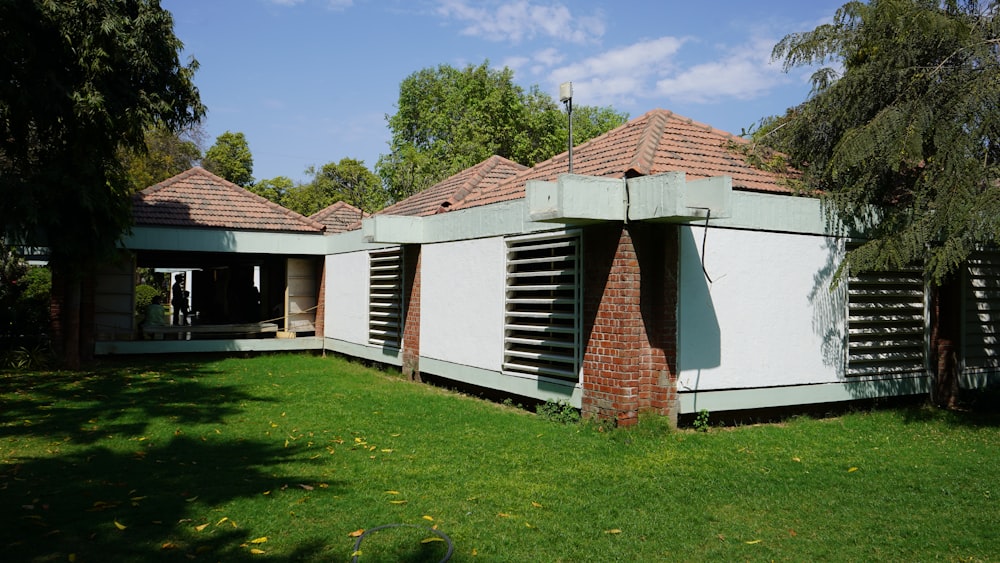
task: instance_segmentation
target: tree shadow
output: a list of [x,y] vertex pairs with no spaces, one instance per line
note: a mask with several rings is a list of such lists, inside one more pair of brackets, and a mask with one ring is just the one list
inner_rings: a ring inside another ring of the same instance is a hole
[[[250,402],[271,401],[232,385],[217,384],[210,375],[217,373],[197,365],[180,363],[154,369],[115,367],[77,373],[0,374],[0,395],[3,405],[0,426],[0,478],[0,548],[6,561],[55,561],[239,560],[252,558],[252,530],[226,521],[214,507],[242,498],[258,498],[266,494],[277,502],[288,485],[322,481],[317,475],[289,474],[289,466],[315,465],[303,448],[210,432],[198,436],[185,433],[193,425],[217,423],[224,430],[226,418],[241,413]],[[269,560],[300,560],[314,557],[328,547],[317,541],[299,546],[285,559],[268,555]],[[311,494],[341,494],[348,484],[328,481]],[[164,421],[177,428],[164,434]]]

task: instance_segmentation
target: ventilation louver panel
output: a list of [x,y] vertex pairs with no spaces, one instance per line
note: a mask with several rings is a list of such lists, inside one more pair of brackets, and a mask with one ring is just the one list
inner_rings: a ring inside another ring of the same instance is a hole
[[402,335],[403,288],[402,269],[402,253],[400,247],[370,252],[369,317],[369,343],[385,347],[400,348]]
[[925,365],[925,300],[923,276],[919,269],[891,272],[863,273],[849,278],[848,283],[848,375],[861,375],[915,373],[923,372]]
[[578,381],[580,337],[579,324],[579,236],[563,234],[536,236],[507,240],[507,263],[504,361],[503,368],[505,372],[549,377]]
[[986,370],[995,371],[1000,365],[1000,355],[998,355],[998,337],[1000,337],[1000,250],[974,252],[967,261],[964,359],[966,368],[977,371]]

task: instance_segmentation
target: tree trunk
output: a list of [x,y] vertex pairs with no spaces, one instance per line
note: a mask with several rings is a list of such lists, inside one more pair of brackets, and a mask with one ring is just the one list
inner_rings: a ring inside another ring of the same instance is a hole
[[935,405],[942,408],[954,408],[958,405],[959,356],[961,345],[961,290],[960,275],[956,272],[944,280],[941,285],[932,287],[931,313],[932,317],[931,336],[931,365],[934,375],[931,387],[930,399]]
[[79,369],[81,364],[80,357],[80,321],[81,299],[81,283],[79,277],[68,272],[63,268],[52,265],[52,287],[50,303],[50,324],[52,335],[51,343],[54,351],[67,369]]

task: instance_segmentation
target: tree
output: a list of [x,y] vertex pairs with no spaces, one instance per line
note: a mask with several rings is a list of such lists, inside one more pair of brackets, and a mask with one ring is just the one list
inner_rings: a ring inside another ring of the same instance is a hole
[[227,131],[217,137],[215,144],[206,151],[204,161],[205,169],[229,181],[242,187],[247,187],[253,184],[254,180],[252,173],[253,169],[253,158],[244,134],[240,132],[235,133]]
[[155,125],[146,130],[144,147],[139,150],[125,150],[122,155],[134,191],[140,191],[193,167],[201,158],[201,150],[199,144],[201,130],[197,124],[180,134],[171,131],[162,126]]
[[827,65],[813,75],[814,93],[808,100],[767,124],[765,138],[773,147],[788,153],[792,163],[804,171],[807,184],[822,189],[840,219],[863,230],[868,242],[848,253],[844,268],[854,271],[895,269],[914,263],[922,264],[932,285],[934,349],[938,366],[933,395],[938,404],[954,404],[957,374],[951,350],[960,337],[957,268],[978,246],[996,243],[1000,227],[1000,39],[999,3],[968,0],[870,0],[849,2],[838,10],[833,23],[785,37],[774,49],[774,58],[783,59],[786,70],[804,65]]
[[122,149],[141,150],[146,129],[157,124],[175,132],[198,120],[205,113],[192,79],[198,64],[193,59],[185,66],[178,60],[182,44],[173,33],[171,15],[154,0],[120,0],[115,2],[12,0],[0,2],[0,137],[0,225],[11,240],[49,247],[53,280],[53,299],[62,300],[60,330],[55,336],[71,366],[79,361],[80,282],[88,267],[108,257],[129,226],[132,188],[120,154]]
[[278,176],[271,179],[264,179],[259,181],[248,187],[250,191],[280,205],[284,205],[285,196],[294,188],[294,183],[290,178],[283,176]]
[[[513,72],[508,68],[490,69],[487,61],[477,66],[469,65],[462,70],[446,65],[421,70],[404,79],[400,86],[397,114],[386,118],[392,135],[389,154],[382,156],[376,164],[376,171],[383,181],[391,198],[398,201],[447,177],[477,164],[495,154],[529,166],[567,150],[568,122],[557,104],[535,87],[525,90],[513,83]],[[625,122],[627,116],[610,109],[596,109],[584,106],[573,109],[584,117],[584,128],[574,131],[575,142],[581,142]]]
[[365,212],[371,213],[382,209],[387,204],[387,195],[378,176],[367,169],[362,161],[349,158],[343,158],[337,163],[329,163],[324,165],[316,175],[316,182],[328,183],[328,189],[333,192],[338,199],[343,200]]

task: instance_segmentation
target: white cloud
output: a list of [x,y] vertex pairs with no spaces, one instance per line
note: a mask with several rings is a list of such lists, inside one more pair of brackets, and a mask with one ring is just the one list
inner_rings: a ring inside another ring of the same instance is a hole
[[701,103],[713,103],[725,99],[747,100],[757,98],[765,94],[775,87],[789,81],[788,76],[782,73],[780,63],[770,61],[770,54],[774,41],[758,39],[729,51],[720,59],[695,65],[674,75],[656,82],[656,95],[678,101]]
[[575,98],[588,105],[606,105],[631,101],[645,96],[643,91],[651,88],[653,76],[661,76],[675,66],[675,56],[687,40],[675,37],[664,37],[637,43],[605,52],[570,65],[553,69],[549,74],[549,81],[553,87],[566,81],[573,82]]
[[568,7],[560,3],[538,3],[527,0],[501,3],[491,2],[484,7],[469,0],[440,0],[436,13],[444,17],[466,24],[461,33],[494,41],[509,41],[515,43],[540,37],[551,38],[574,43],[582,43],[599,39],[606,30],[600,14],[581,17],[573,15]]

